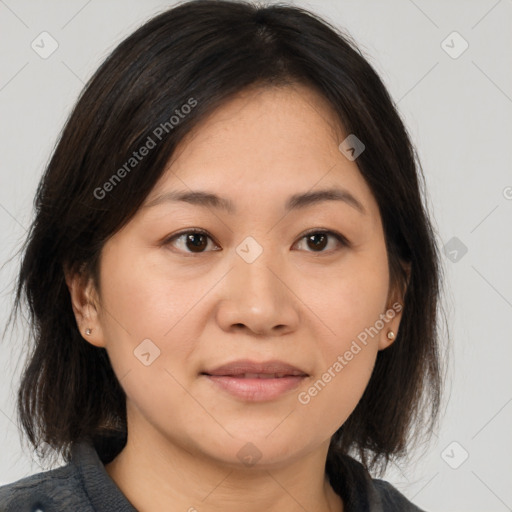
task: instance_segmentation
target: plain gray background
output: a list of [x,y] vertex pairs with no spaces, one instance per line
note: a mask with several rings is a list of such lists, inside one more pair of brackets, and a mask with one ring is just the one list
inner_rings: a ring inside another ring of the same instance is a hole
[[[290,2],[311,9],[352,35],[382,78],[398,106],[419,153],[428,184],[428,200],[438,232],[446,275],[445,305],[448,311],[452,344],[443,420],[430,445],[421,448],[409,463],[391,466],[385,477],[422,508],[431,511],[512,511],[512,334],[512,158],[512,0],[450,1],[401,0],[381,1],[313,0]],[[18,249],[32,218],[32,200],[40,177],[60,131],[84,83],[113,48],[143,22],[174,3],[159,1],[83,0],[39,2],[0,0],[1,68],[0,82],[1,154],[0,223],[1,229],[0,266]],[[22,326],[0,344],[0,483],[7,483],[42,470],[22,443],[16,423],[15,394],[21,366],[19,362],[26,326]],[[17,264],[16,259],[0,268],[1,303],[0,324],[4,328],[12,300],[12,286]],[[39,54],[52,49],[52,45],[59,45],[50,56]]]

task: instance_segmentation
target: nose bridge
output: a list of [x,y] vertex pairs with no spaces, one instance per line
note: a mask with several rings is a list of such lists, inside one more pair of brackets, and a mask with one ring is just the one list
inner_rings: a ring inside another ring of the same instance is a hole
[[280,277],[280,273],[284,271],[282,259],[278,257],[279,252],[277,248],[269,247],[270,237],[258,241],[255,237],[247,236],[235,249],[234,261],[232,270],[228,276],[228,288],[220,318],[224,324],[224,328],[242,324],[251,330],[258,333],[265,333],[278,326],[291,328],[295,326],[297,319],[296,305],[293,300],[293,293],[287,288],[285,276]]
[[[240,285],[255,299],[260,298],[266,300],[269,304],[277,300],[281,292],[282,283],[277,279],[275,274],[279,272],[279,265],[276,248],[270,246],[270,237],[259,237],[260,242],[254,236],[247,236],[236,248],[235,268],[234,269],[237,279],[240,279]],[[242,293],[242,299],[246,294]]]

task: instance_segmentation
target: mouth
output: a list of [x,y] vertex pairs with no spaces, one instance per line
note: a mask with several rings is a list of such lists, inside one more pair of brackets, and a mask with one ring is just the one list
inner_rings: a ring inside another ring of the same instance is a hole
[[298,368],[282,361],[271,361],[260,363],[244,360],[240,360],[200,373],[214,385],[215,389],[227,393],[231,396],[243,401],[261,402],[273,400],[298,387],[309,375]]

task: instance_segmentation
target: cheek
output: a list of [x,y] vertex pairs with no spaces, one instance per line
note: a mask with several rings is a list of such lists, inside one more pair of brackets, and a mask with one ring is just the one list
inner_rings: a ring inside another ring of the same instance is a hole
[[137,248],[131,251],[129,258],[123,256],[124,251],[119,247],[105,255],[102,262],[102,276],[103,302],[107,311],[102,320],[116,331],[123,330],[135,340],[147,338],[164,339],[170,336],[173,331],[193,308],[195,303],[201,298],[208,283],[206,278],[201,283],[193,282],[180,272],[169,273],[162,270],[166,267],[157,259],[145,256],[144,251]]
[[349,349],[352,340],[370,329],[373,336],[368,335],[369,343],[375,336],[375,331],[371,329],[380,318],[381,313],[385,313],[389,279],[386,254],[382,248],[380,250],[366,251],[366,253],[353,253],[340,265],[336,268],[330,268],[327,276],[315,275],[304,281],[300,296],[305,298],[304,302],[308,305],[317,316],[321,325],[325,326],[322,330],[324,343],[319,344],[328,354],[331,361],[334,354],[341,353]]
[[[101,322],[107,350],[114,370],[120,380],[129,373],[131,382],[136,374],[142,385],[150,386],[147,382],[157,380],[156,385],[161,386],[163,381],[169,380],[169,374],[161,371],[157,372],[157,367],[173,373],[176,366],[181,367],[186,364],[194,349],[193,339],[198,338],[198,332],[201,328],[200,321],[194,314],[194,308],[201,298],[208,286],[194,286],[189,280],[173,276],[172,281],[156,269],[153,263],[132,255],[131,260],[123,259],[118,252],[105,253],[102,263],[102,307]],[[191,323],[190,318],[198,320]]]

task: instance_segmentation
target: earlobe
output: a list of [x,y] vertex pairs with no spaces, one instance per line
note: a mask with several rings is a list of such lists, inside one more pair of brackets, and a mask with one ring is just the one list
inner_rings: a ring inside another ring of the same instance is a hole
[[396,338],[396,332],[393,328],[389,327],[387,327],[383,330],[385,334],[381,334],[380,338],[379,339],[378,350],[383,350],[387,348],[393,344]]

